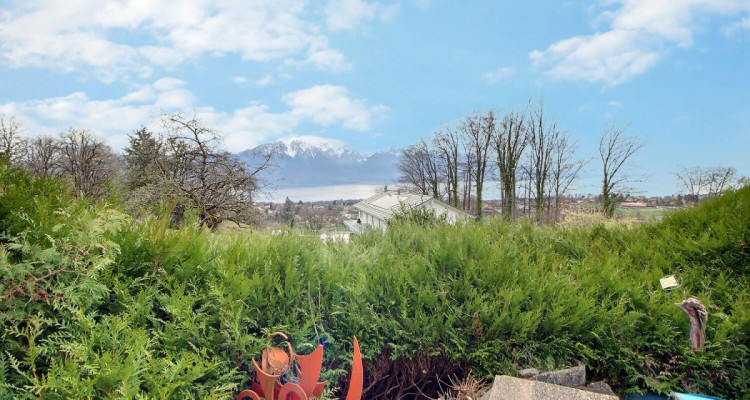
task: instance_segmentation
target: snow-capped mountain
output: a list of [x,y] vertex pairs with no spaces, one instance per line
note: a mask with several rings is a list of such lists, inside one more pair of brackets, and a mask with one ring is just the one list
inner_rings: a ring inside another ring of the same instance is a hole
[[278,156],[272,161],[276,167],[265,176],[279,188],[310,187],[333,185],[366,184],[389,184],[395,182],[398,176],[397,166],[400,150],[394,149],[372,153],[362,154],[341,142],[312,136],[302,136],[264,144],[237,154],[240,160],[252,165],[259,161],[257,155],[273,149]]

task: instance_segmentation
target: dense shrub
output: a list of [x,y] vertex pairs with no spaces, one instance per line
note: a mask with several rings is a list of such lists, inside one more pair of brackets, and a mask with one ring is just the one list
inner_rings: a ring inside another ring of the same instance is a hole
[[447,214],[442,214],[438,215],[433,209],[425,207],[409,207],[403,204],[401,204],[398,211],[393,214],[387,222],[389,226],[398,225],[402,224],[406,222],[424,228],[447,223]]
[[[332,382],[345,375],[351,358],[351,336],[358,335],[366,358],[366,387],[385,376],[366,396],[390,399],[396,384],[403,394],[435,391],[433,375],[473,372],[478,375],[509,374],[517,367],[558,365],[577,357],[589,367],[591,378],[605,379],[624,391],[694,390],[730,398],[747,398],[750,362],[750,300],[748,270],[750,262],[750,188],[727,195],[690,210],[675,213],[658,223],[632,228],[595,226],[586,228],[540,227],[530,223],[506,224],[499,221],[451,226],[431,223],[427,229],[407,220],[389,227],[387,234],[369,233],[348,244],[320,242],[316,237],[273,236],[262,233],[219,235],[199,227],[195,217],[178,229],[170,229],[168,217],[135,221],[107,205],[82,203],[65,196],[66,189],[55,181],[35,181],[14,170],[0,166],[0,223],[3,245],[0,249],[2,349],[0,356],[0,398],[228,398],[249,383],[248,363],[263,348],[268,331],[286,330],[300,353],[310,351],[320,342],[327,343],[324,378]],[[709,309],[708,345],[694,354],[687,341],[688,318],[674,304],[690,294],[701,299]],[[657,279],[674,273],[683,284],[679,289],[662,292]]]

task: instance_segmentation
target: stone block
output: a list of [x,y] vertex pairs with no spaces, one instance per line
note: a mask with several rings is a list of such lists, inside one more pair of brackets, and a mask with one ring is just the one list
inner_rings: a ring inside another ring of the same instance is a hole
[[599,382],[594,382],[590,383],[584,387],[581,387],[581,389],[593,392],[610,395],[615,396],[616,394],[612,389],[607,383],[602,381],[597,381]]
[[523,378],[527,378],[527,379],[536,377],[541,372],[535,368],[529,368],[525,369],[522,369],[517,371],[517,376]]
[[540,373],[535,379],[539,381],[574,388],[580,386],[585,385],[586,377],[585,365],[580,364],[575,367],[559,370]]
[[616,396],[609,395],[585,391],[538,381],[522,379],[508,376],[496,376],[492,388],[479,400],[619,400]]

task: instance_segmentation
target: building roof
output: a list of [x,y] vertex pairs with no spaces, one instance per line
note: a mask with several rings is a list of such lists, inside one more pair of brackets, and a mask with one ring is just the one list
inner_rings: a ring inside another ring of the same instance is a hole
[[432,200],[439,202],[445,206],[461,213],[465,213],[465,211],[460,210],[431,196],[427,195],[409,193],[397,191],[386,191],[374,195],[354,205],[354,208],[375,216],[383,220],[387,220],[395,213],[399,212],[402,206],[409,208],[420,206]]
[[384,220],[389,219],[392,215],[400,210],[402,204],[406,207],[413,207],[418,206],[430,200],[432,196],[403,193],[396,191],[385,191],[374,195],[354,205],[355,209],[363,211]]

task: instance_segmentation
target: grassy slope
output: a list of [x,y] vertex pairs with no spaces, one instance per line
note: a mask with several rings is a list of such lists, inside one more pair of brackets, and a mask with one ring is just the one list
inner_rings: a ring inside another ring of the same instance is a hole
[[[333,345],[326,352],[326,379],[334,379],[345,371],[351,352],[351,335],[359,336],[366,358],[386,352],[399,363],[417,356],[442,356],[481,375],[512,372],[515,367],[552,365],[574,357],[585,361],[593,378],[603,378],[626,390],[696,390],[732,398],[748,397],[750,314],[749,278],[750,188],[690,210],[672,213],[661,222],[632,229],[538,227],[527,223],[508,225],[498,221],[483,225],[424,228],[408,225],[361,237],[349,245],[321,244],[317,238],[258,234],[218,235],[196,228],[168,229],[166,219],[135,221],[103,205],[85,206],[66,197],[63,189],[25,180],[5,170],[0,171],[0,231],[5,232],[1,254],[3,300],[0,321],[4,328],[0,366],[0,397],[89,398],[225,398],[248,385],[247,364],[261,351],[266,333],[281,329],[290,334],[296,349],[305,354],[323,336]],[[687,317],[672,304],[690,295],[699,297],[709,308],[708,346],[694,355],[687,346]],[[657,279],[668,274],[676,274],[683,284],[679,290],[661,292]],[[61,272],[43,279],[53,269]]]

